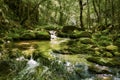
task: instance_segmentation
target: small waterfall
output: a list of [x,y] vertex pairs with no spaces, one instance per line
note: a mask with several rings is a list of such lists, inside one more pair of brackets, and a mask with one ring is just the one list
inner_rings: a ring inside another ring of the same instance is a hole
[[56,33],[56,31],[52,31],[54,30],[50,31],[49,31],[51,39],[52,40],[57,38]]

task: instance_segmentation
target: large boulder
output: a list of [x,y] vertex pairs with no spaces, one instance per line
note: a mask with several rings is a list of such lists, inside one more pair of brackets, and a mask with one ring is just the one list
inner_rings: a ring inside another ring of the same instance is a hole
[[43,40],[50,40],[50,34],[46,31],[38,31],[34,34],[36,34],[36,39]]
[[64,26],[62,29],[62,32],[66,33],[70,33],[74,31],[74,30],[78,30],[81,29],[75,26],[69,25],[68,26]]

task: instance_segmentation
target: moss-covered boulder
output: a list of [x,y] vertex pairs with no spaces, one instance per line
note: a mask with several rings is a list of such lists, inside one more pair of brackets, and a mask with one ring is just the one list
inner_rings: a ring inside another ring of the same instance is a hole
[[69,34],[62,32],[58,32],[57,35],[59,37],[68,38],[69,36]]
[[91,36],[92,36],[90,32],[85,31],[81,31],[79,34],[79,37],[84,37],[91,38]]
[[116,57],[120,57],[120,52],[115,52],[113,53]]
[[114,58],[100,57],[90,57],[86,59],[89,61],[100,65],[112,67],[119,67],[120,65],[120,59],[118,58]]
[[35,38],[35,33],[31,32],[26,32],[21,35],[21,39],[26,40],[36,39]]
[[99,51],[95,51],[94,57],[95,56],[100,56],[101,54],[101,52]]
[[106,50],[111,51],[117,51],[118,49],[118,47],[114,45],[108,45],[107,47],[106,45]]
[[46,31],[37,31],[36,33],[35,31],[36,39],[43,40],[50,40],[50,36],[48,32]]
[[113,57],[113,53],[105,51],[103,54],[104,57]]
[[13,40],[19,40],[20,38],[20,34],[15,33],[11,36]]
[[75,30],[77,30],[81,29],[75,26],[69,25],[68,26],[64,26],[63,25],[62,32],[67,33],[71,33]]
[[87,38],[91,38],[91,34],[89,32],[85,31],[80,31],[82,32],[78,31],[74,31],[69,33],[62,32],[58,32],[58,36],[61,37],[66,37],[74,39],[81,38],[82,37]]
[[80,38],[79,41],[80,39],[81,43],[86,44],[93,44],[93,43],[92,39],[88,38]]

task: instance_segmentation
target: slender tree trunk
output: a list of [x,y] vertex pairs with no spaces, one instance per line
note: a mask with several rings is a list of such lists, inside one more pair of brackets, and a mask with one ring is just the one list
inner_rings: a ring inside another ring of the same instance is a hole
[[98,24],[100,25],[101,21],[101,4],[100,6],[101,2],[100,1],[102,0],[98,0],[98,7],[99,11],[98,14],[99,12],[98,18],[99,16],[99,20]]
[[60,10],[59,15],[60,13],[59,18],[59,25],[63,25],[63,11],[62,6],[63,8],[61,1],[59,0]]
[[111,18],[112,16],[111,20],[112,18],[111,24],[112,22],[112,27],[114,27],[114,2],[115,1],[111,0],[111,7],[112,13]]
[[106,28],[108,23],[107,22],[107,13],[108,15],[107,8],[107,0],[105,0],[105,24]]
[[92,1],[94,9],[94,10],[97,16],[97,21],[99,24],[99,13],[98,12],[95,4],[95,0]]
[[79,0],[80,13],[80,26],[82,30],[84,30],[83,19],[83,9],[82,0]]
[[90,11],[89,0],[87,0],[87,26],[89,30],[90,28],[90,22],[91,24],[90,17]]

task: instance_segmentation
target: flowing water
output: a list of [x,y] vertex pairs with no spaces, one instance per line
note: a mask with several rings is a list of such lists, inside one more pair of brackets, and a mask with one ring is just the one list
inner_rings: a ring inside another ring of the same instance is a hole
[[[66,54],[62,54],[54,53],[53,50],[59,50],[69,47],[65,44],[71,39],[63,38],[58,38],[53,35],[53,36],[50,37],[54,37],[49,41],[38,41],[34,40],[26,41],[15,42],[14,44],[15,48],[13,49],[18,49],[22,50],[22,53],[28,56],[29,55],[32,57],[29,59],[25,58],[23,55],[17,58],[16,57],[16,61],[27,61],[26,66],[22,71],[20,71],[18,75],[21,75],[16,77],[12,80],[26,80],[26,79],[22,79],[24,78],[24,76],[28,75],[27,78],[27,80],[30,80],[31,80],[29,76],[34,73],[35,74],[37,74],[38,72],[38,75],[40,78],[44,76],[47,71],[50,75],[49,70],[50,68],[47,66],[42,65],[42,74],[41,72],[40,75],[38,71],[36,71],[36,68],[41,66],[41,65],[42,64],[37,61],[33,59],[32,54],[36,49],[36,45],[38,50],[39,49],[41,52],[42,53],[46,56],[48,56],[48,58],[54,58],[54,61],[51,62],[51,64],[57,63],[59,65],[57,66],[62,66],[63,70],[63,71],[67,71],[68,73],[72,74],[69,79],[66,80],[120,80],[119,76],[120,76],[118,69],[111,69],[115,72],[116,70],[116,77],[115,77],[111,74],[96,74],[89,72],[89,67],[91,64],[91,63],[86,60],[86,57],[89,57],[89,55],[81,54],[76,54],[72,55]],[[93,65],[102,69],[107,69],[106,67],[98,65],[99,64],[92,64]],[[54,71],[54,67],[52,67],[53,69]],[[33,80],[35,80],[34,78]],[[58,80],[57,78],[56,80]],[[58,72],[59,74],[59,71]]]

